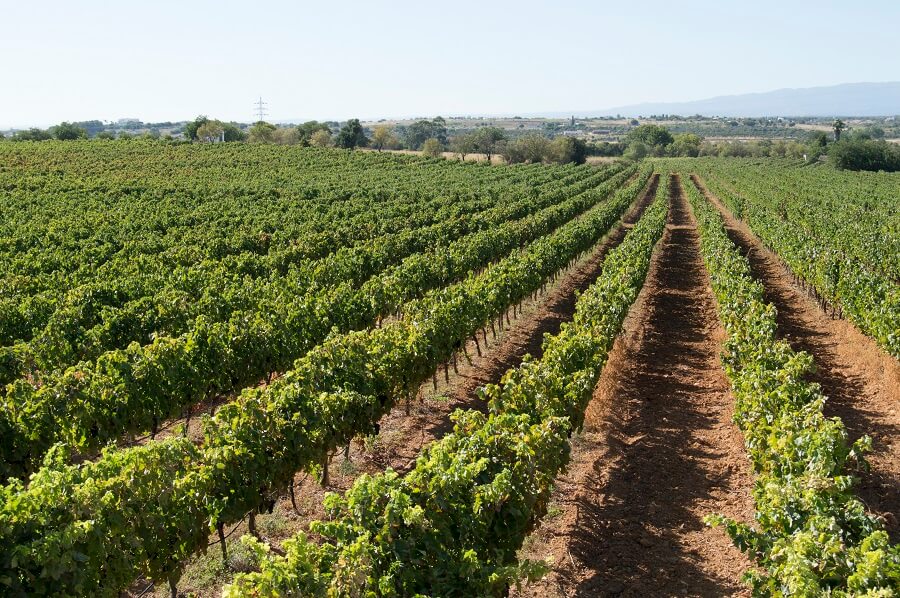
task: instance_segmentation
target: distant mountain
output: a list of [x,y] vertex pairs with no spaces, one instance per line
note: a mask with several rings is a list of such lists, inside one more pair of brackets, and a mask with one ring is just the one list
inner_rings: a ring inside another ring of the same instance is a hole
[[879,83],[851,83],[832,86],[794,89],[781,89],[769,92],[724,96],[687,102],[648,103],[617,107],[580,114],[584,116],[631,116],[659,114],[722,116],[744,116],[748,117],[777,116],[888,116],[900,114],[900,82],[883,82]]

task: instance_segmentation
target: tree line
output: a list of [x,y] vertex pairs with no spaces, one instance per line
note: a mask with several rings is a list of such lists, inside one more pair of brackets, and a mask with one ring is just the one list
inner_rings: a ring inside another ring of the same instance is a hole
[[[445,119],[439,116],[432,119],[419,119],[407,125],[379,124],[367,130],[358,119],[351,119],[342,124],[331,122],[308,121],[298,125],[279,126],[261,120],[245,128],[235,122],[225,122],[202,115],[184,125],[181,131],[185,141],[202,143],[239,142],[328,147],[350,149],[367,147],[378,151],[403,149],[422,152],[426,156],[439,157],[448,151],[462,160],[473,154],[480,154],[490,163],[499,155],[508,163],[536,162],[555,163],[584,163],[591,149],[582,139],[564,137],[551,137],[539,132],[531,132],[512,139],[502,128],[487,126],[451,135]],[[90,130],[79,123],[64,122],[47,130],[37,128],[18,132],[11,138],[15,141],[71,140],[91,138],[112,139],[117,137],[115,133],[102,129],[103,124],[96,120],[97,126]],[[151,131],[141,137],[175,141],[170,135],[163,136]],[[132,138],[129,133],[120,130],[117,138]]]
[[804,140],[780,140],[762,139],[750,141],[708,141],[693,133],[672,134],[665,126],[650,124],[640,125],[629,132],[620,147],[624,146],[622,154],[626,159],[638,160],[648,157],[692,157],[705,156],[728,157],[773,157],[802,159],[811,164],[825,159],[837,169],[900,171],[900,146],[886,141],[884,129],[876,126],[850,129],[844,121],[836,118],[830,131],[810,131]]

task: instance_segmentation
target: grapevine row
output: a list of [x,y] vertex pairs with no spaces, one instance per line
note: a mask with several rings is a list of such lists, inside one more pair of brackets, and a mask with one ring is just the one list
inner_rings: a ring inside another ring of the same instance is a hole
[[332,337],[296,362],[293,370],[264,388],[249,389],[204,422],[204,440],[199,447],[184,439],[170,439],[130,449],[104,451],[96,462],[65,466],[66,456],[60,449],[49,452],[44,466],[32,476],[28,485],[16,480],[3,488],[0,503],[0,542],[5,547],[0,562],[0,580],[14,591],[62,595],[112,595],[141,575],[158,580],[178,580],[185,558],[207,546],[209,529],[240,520],[249,510],[263,506],[270,494],[286,489],[298,470],[318,471],[333,450],[348,443],[354,436],[375,432],[378,419],[397,400],[407,396],[479,329],[541,287],[548,277],[595,244],[639,193],[650,173],[646,172],[614,197],[478,274],[407,304],[402,318],[378,328]]
[[873,338],[892,356],[900,357],[900,214],[897,207],[900,203],[900,176],[882,173],[853,173],[853,178],[847,178],[846,173],[783,167],[773,176],[770,168],[765,170],[701,161],[698,166],[712,192],[721,199],[736,216],[747,222],[756,235],[783,260],[797,277],[812,289],[825,307],[828,303],[838,308],[862,331]]
[[786,342],[777,338],[775,307],[764,301],[763,286],[751,274],[749,262],[727,236],[721,216],[693,184],[685,184],[685,190],[698,223],[702,255],[710,274],[719,312],[727,334],[722,360],[736,399],[735,421],[742,431],[755,474],[756,527],[720,516],[710,517],[714,524],[724,526],[736,545],[755,559],[762,569],[746,573],[755,595],[840,596],[887,596],[900,591],[900,546],[891,545],[881,522],[866,513],[865,506],[853,495],[853,470],[859,466],[872,441],[866,436],[849,445],[846,430],[840,420],[826,418],[823,412],[826,397],[808,377],[814,365],[810,354],[794,352]]
[[260,558],[260,573],[240,574],[225,590],[225,596],[329,595],[338,596],[378,595],[503,596],[510,584],[542,570],[535,563],[517,562],[516,553],[530,529],[545,512],[553,481],[566,465],[569,455],[568,437],[582,426],[584,413],[611,346],[646,277],[654,247],[663,232],[666,219],[666,185],[659,185],[657,198],[619,247],[609,252],[599,279],[579,298],[573,320],[563,325],[558,335],[545,338],[542,360],[527,361],[506,373],[500,385],[490,385],[484,392],[491,404],[488,416],[474,411],[457,411],[454,432],[425,449],[411,472],[403,477],[390,470],[378,476],[362,476],[344,496],[332,495],[325,500],[330,520],[312,523],[311,530],[326,539],[322,545],[311,542],[302,533],[284,543],[285,556],[269,556],[267,547],[251,537],[245,538]]
[[[143,341],[152,331],[158,336],[179,336],[201,314],[218,321],[226,319],[231,312],[271,298],[271,294],[283,288],[294,294],[313,288],[347,283],[357,285],[408,255],[444,244],[463,235],[489,228],[505,220],[521,217],[561,199],[567,194],[577,193],[615,173],[617,169],[608,169],[576,181],[572,190],[561,182],[545,192],[534,193],[507,205],[498,206],[494,200],[452,204],[452,211],[426,206],[419,207],[420,212],[397,219],[404,228],[375,239],[348,246],[317,260],[279,260],[273,265],[271,253],[263,257],[250,250],[219,260],[207,260],[193,267],[178,266],[164,274],[143,271],[133,276],[109,278],[98,272],[91,282],[65,292],[48,291],[45,297],[29,298],[29,302],[45,302],[56,307],[35,314],[15,325],[7,323],[6,328],[17,329],[32,341],[1,349],[8,355],[2,382],[26,370],[33,379],[41,380],[45,371],[62,370],[78,361],[97,358],[104,350],[125,348],[132,341]],[[432,214],[430,223],[420,222],[419,213]]]
[[333,328],[343,332],[370,326],[380,316],[395,310],[404,302],[432,288],[446,284],[548,232],[609,195],[632,173],[627,170],[596,188],[522,219],[460,239],[441,251],[414,255],[357,288],[345,284],[293,297],[286,291],[261,305],[237,312],[223,323],[201,318],[189,333],[179,338],[160,337],[145,347],[134,346],[104,355],[94,363],[71,368],[57,379],[37,388],[21,379],[9,387],[0,423],[6,430],[0,449],[11,473],[31,472],[53,443],[63,441],[80,450],[88,452],[127,433],[135,433],[153,428],[165,418],[175,417],[195,402],[229,389],[254,384],[270,372],[288,368],[292,361],[320,342]]
[[[7,345],[18,338],[24,340],[59,307],[67,307],[66,292],[75,291],[70,309],[86,300],[114,306],[170,285],[186,294],[203,287],[203,277],[221,263],[227,271],[259,277],[274,271],[283,273],[294,263],[320,258],[359,241],[380,241],[384,235],[417,229],[491,207],[507,196],[529,198],[543,185],[582,177],[593,169],[528,170],[513,169],[504,175],[488,169],[466,169],[449,163],[418,168],[416,163],[397,173],[380,159],[357,165],[368,186],[352,187],[360,173],[340,168],[340,153],[280,153],[272,158],[305,158],[309,163],[284,174],[268,164],[260,173],[249,169],[242,171],[254,183],[280,173],[271,188],[250,190],[221,185],[208,189],[196,180],[206,167],[203,149],[183,156],[192,167],[190,178],[147,182],[146,177],[124,186],[113,185],[117,171],[100,170],[96,185],[81,179],[71,184],[61,184],[39,168],[62,150],[33,147],[21,151],[0,147],[0,159],[15,163],[4,191],[0,168],[0,189],[6,209],[0,229],[0,257],[5,275],[0,284],[0,343]],[[305,200],[295,197],[309,192],[304,186],[328,174],[340,174],[347,181],[339,180],[320,198]],[[86,176],[83,157],[106,150],[99,144],[86,144],[63,172]],[[157,155],[167,148],[156,148],[136,164],[149,169],[168,157]],[[397,189],[378,189],[383,178]],[[42,184],[33,190],[31,171]],[[483,186],[493,180],[505,182],[503,186]],[[76,270],[74,278],[67,273],[69,261]],[[126,160],[123,167],[136,166]],[[418,188],[406,188],[413,181]]]
[[[356,155],[296,148],[216,148],[137,146],[125,152],[95,143],[0,148],[0,162],[9,168],[0,170],[0,192],[14,209],[0,224],[0,258],[7,271],[43,276],[23,283],[63,282],[57,275],[75,270],[93,279],[84,265],[105,266],[109,260],[127,262],[146,255],[160,257],[166,270],[198,259],[247,252],[298,251],[310,257],[323,256],[344,245],[344,237],[373,238],[388,231],[381,228],[384,215],[388,225],[404,213],[414,217],[423,203],[439,198],[456,202],[486,197],[560,178],[576,169],[517,168],[502,170],[471,167],[458,163],[411,160],[396,156]],[[259,231],[273,232],[270,239],[260,239]]]

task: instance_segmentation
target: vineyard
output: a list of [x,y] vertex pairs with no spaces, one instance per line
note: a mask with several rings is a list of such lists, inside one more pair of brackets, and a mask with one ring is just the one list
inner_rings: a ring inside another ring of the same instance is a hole
[[242,144],[84,143],[0,144],[0,476],[0,594],[15,596],[505,596],[635,595],[892,596],[900,589],[900,176],[880,173],[846,173],[785,160],[671,159],[597,166],[493,165],[389,153]]

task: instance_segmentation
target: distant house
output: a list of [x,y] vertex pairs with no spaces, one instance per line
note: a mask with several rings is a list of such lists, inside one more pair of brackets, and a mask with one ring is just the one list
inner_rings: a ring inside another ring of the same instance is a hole
[[563,136],[568,137],[576,137],[580,135],[582,131],[572,130],[566,130],[559,133]]

